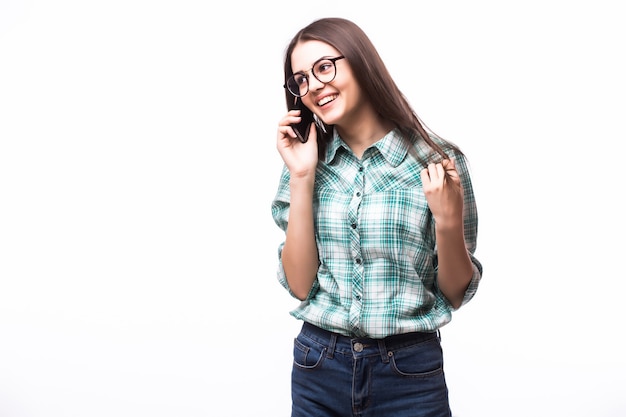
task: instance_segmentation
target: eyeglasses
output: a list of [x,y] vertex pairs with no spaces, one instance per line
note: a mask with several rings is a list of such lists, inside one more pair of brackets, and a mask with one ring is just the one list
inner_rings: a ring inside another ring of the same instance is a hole
[[326,84],[332,82],[336,75],[336,61],[344,58],[344,56],[340,56],[333,58],[322,58],[316,61],[310,70],[303,72],[297,72],[291,76],[283,87],[288,89],[291,94],[297,97],[303,97],[308,93],[309,89],[308,75],[307,74],[309,71],[319,82]]

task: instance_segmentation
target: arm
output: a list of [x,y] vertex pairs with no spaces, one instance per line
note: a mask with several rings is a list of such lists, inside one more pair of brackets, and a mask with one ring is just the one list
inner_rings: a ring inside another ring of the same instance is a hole
[[317,273],[319,262],[314,230],[313,211],[313,192],[314,174],[312,179],[306,177],[300,178],[291,178],[290,183],[290,191],[291,195],[288,224],[285,243],[282,252],[282,262],[288,284],[293,294],[300,300],[304,300],[311,289]]
[[449,301],[453,308],[457,309],[461,306],[466,290],[474,273],[473,266],[466,247],[463,234],[463,224],[447,224],[436,224],[435,228],[438,252],[438,274],[437,276],[439,288]]
[[435,220],[435,226],[438,260],[438,285],[441,291],[455,309],[460,307],[463,301],[466,290],[474,275],[474,266],[467,247],[464,234],[463,202],[464,198],[460,178],[453,160],[446,160],[438,164],[431,164],[421,172],[421,176],[425,194],[431,211]]
[[286,117],[281,120],[278,131],[277,148],[287,167],[290,175],[289,184],[289,210],[285,241],[281,255],[282,265],[289,288],[295,297],[303,301],[308,296],[317,275],[319,263],[314,227],[313,196],[316,170],[318,160],[317,140],[315,127],[311,125],[309,139],[306,143],[302,143],[297,139],[290,124],[300,120],[290,111]]

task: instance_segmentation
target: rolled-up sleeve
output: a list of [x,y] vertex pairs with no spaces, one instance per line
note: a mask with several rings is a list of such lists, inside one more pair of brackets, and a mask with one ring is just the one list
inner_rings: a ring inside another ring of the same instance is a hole
[[[288,225],[290,201],[289,176],[289,171],[284,166],[281,176],[278,190],[271,206],[271,210],[273,218],[278,227],[286,233]],[[282,252],[285,242],[283,241],[279,244],[277,253],[278,257],[277,279],[282,286],[289,292],[292,297],[297,298],[290,288],[287,280],[282,261]],[[316,278],[306,298],[311,299],[319,289],[319,283]]]

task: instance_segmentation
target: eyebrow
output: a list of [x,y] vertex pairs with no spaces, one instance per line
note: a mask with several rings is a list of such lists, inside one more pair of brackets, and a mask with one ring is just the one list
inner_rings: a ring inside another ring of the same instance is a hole
[[324,55],[313,62],[313,64],[306,70],[304,70],[294,71],[293,74],[301,73],[305,73],[313,68],[314,64],[318,62],[323,59],[327,59],[334,58],[334,56],[330,55]]

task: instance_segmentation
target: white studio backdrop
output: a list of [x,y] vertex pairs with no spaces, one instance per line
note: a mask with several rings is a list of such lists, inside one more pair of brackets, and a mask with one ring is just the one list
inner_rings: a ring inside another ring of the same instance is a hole
[[276,124],[284,111],[282,83],[282,54],[294,32],[318,17],[339,16],[354,20],[369,34],[405,95],[431,129],[461,146],[470,160],[480,216],[478,257],[486,268],[479,293],[442,331],[448,383],[455,417],[579,416],[616,417],[626,414],[621,302],[625,288],[621,261],[625,228],[620,146],[625,137],[624,27],[617,1],[435,2],[320,1],[316,3],[233,1],[84,1],[0,0],[0,417],[123,417],[288,416],[292,340],[300,326],[287,312],[296,305],[275,279],[276,251],[283,236],[271,219],[270,208],[282,163],[275,149]]

